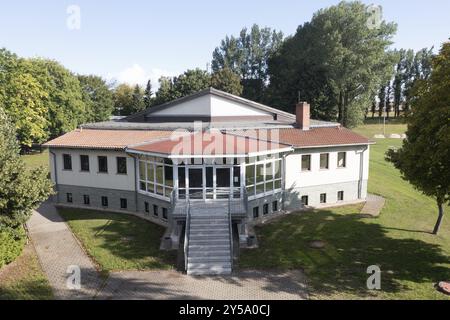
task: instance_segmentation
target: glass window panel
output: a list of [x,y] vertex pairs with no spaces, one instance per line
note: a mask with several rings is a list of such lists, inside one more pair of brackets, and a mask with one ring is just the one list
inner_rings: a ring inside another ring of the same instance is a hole
[[160,185],[156,185],[156,194],[161,195],[163,195],[164,189],[164,187]]
[[140,181],[140,190],[145,191],[146,191],[146,183],[144,181]]
[[147,180],[153,182],[154,182],[154,164],[150,163],[147,163]]
[[146,170],[145,166],[145,162],[141,161],[139,161],[139,176],[141,180],[145,180],[146,179],[145,174],[145,170]]
[[275,180],[275,185],[274,189],[281,189],[281,179],[279,180]]
[[320,169],[328,169],[329,165],[329,154],[327,153],[323,153],[325,154],[320,154]]
[[178,182],[179,188],[185,188],[185,167],[178,167]]
[[171,166],[166,166],[168,165],[164,166],[165,184],[167,186],[173,187],[173,167]]
[[260,184],[257,184],[256,187],[256,194],[264,193],[264,183]]
[[301,168],[302,171],[310,171],[311,169],[311,155],[302,155],[302,159]]
[[273,181],[269,181],[271,182],[266,182],[265,187],[265,192],[269,192],[273,191]]
[[265,173],[265,179],[266,181],[274,179],[273,178],[273,166],[274,166],[273,162],[269,162],[265,164],[266,168]]
[[256,167],[256,182],[263,182],[264,180],[264,164],[257,164]]
[[173,190],[173,188],[169,187],[165,187],[165,197],[170,197]]
[[280,179],[281,177],[282,165],[280,164],[282,164],[281,160],[276,160],[274,163],[275,179]]
[[154,193],[154,184],[152,183],[147,183],[147,192]]
[[346,167],[346,153],[344,152],[339,152],[338,155],[338,162],[337,166],[340,168],[342,168]]
[[239,166],[235,166],[233,169],[233,186],[236,187],[240,187],[240,180],[241,182],[240,175],[240,168]]
[[253,185],[255,182],[255,166],[253,165],[249,165],[247,166],[246,167],[246,185]]
[[155,170],[156,183],[162,184],[164,183],[163,179],[164,173],[164,167],[161,165],[155,165],[156,171]]
[[254,186],[248,186],[246,187],[247,195],[248,196],[252,196],[256,193],[255,192]]

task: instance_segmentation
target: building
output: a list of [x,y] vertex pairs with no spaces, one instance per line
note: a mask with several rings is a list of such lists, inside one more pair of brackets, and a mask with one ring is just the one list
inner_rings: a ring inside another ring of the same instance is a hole
[[303,102],[298,104],[294,115],[211,88],[162,105],[153,107],[120,120],[83,125],[78,129],[50,141],[44,145],[49,148],[51,173],[57,193],[55,200],[60,205],[133,213],[168,227],[161,247],[174,249],[184,245],[188,274],[231,273],[233,249],[238,246],[245,247],[249,240],[249,225],[278,212],[340,204],[365,200],[367,192],[369,140],[335,123],[310,119],[309,105]]

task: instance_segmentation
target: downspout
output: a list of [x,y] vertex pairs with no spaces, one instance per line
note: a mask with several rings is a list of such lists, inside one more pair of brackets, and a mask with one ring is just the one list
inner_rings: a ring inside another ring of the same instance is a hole
[[361,199],[362,195],[362,185],[363,181],[364,163],[364,154],[365,152],[368,148],[368,146],[365,146],[360,155],[360,168],[358,186],[358,199]]
[[138,184],[137,175],[137,161],[136,157],[132,156],[134,160],[134,172],[135,184],[134,182],[135,190],[135,211],[138,212],[138,197],[137,188]]
[[56,193],[57,200],[58,198],[58,181],[57,168],[56,155],[49,147],[49,153],[52,155],[53,159],[54,179],[55,177],[55,190],[57,194]]

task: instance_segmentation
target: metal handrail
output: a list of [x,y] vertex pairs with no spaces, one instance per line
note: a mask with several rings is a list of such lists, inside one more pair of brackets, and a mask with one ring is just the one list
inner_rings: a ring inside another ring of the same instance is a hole
[[188,257],[189,245],[190,225],[190,202],[188,201],[186,201],[186,220],[185,229],[184,248],[184,253],[185,269],[187,272],[188,264]]

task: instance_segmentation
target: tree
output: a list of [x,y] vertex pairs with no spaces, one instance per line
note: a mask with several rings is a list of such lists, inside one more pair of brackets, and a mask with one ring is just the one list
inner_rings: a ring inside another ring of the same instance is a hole
[[148,108],[152,106],[153,102],[153,94],[151,80],[148,80],[144,94],[144,100],[145,108]]
[[50,195],[53,191],[51,182],[48,178],[48,171],[42,167],[31,170],[27,170],[25,164],[19,154],[20,149],[18,141],[16,139],[16,133],[13,125],[9,120],[3,108],[0,106],[0,231],[5,230],[18,230],[23,223],[30,217],[32,208],[35,208]]
[[133,88],[127,84],[119,84],[113,91],[114,110],[114,114],[119,116],[130,115],[133,108]]
[[141,87],[137,84],[134,87],[132,98],[132,102],[131,109],[129,112],[131,114],[139,112],[145,109],[144,93]]
[[410,93],[411,113],[407,118],[408,127],[406,132],[407,138],[399,150],[389,150],[386,155],[387,160],[393,162],[394,166],[401,171],[402,177],[427,196],[435,197],[438,209],[438,217],[433,230],[433,235],[438,233],[444,214],[443,205],[450,202],[450,128],[448,121],[450,114],[450,42],[445,42],[442,47],[438,56],[432,60],[433,72],[428,76],[417,80]]
[[243,87],[239,75],[234,72],[228,68],[223,68],[213,73],[211,77],[211,87],[236,95],[240,96],[243,91]]
[[30,146],[34,142],[43,142],[47,137],[47,127],[48,123],[46,118],[48,111],[46,103],[48,95],[37,80],[30,74],[30,63],[3,49],[0,52],[0,78],[1,82],[0,97],[0,107],[6,112],[16,128],[19,142],[23,146]]
[[52,138],[75,129],[80,124],[86,121],[88,114],[85,102],[83,99],[83,93],[80,82],[74,74],[57,62],[52,60],[39,58],[28,60],[31,64],[30,72],[33,76],[40,84],[43,89],[48,95],[45,103],[48,109],[48,126],[49,134]]
[[221,42],[220,46],[213,51],[212,68],[213,72],[217,72],[221,69],[228,68],[240,76],[243,87],[243,97],[256,101],[262,102],[264,94],[268,81],[268,60],[279,48],[283,39],[283,34],[269,28],[261,28],[254,23],[249,32],[246,27],[241,30],[239,37],[227,36]]
[[83,99],[87,111],[86,122],[95,122],[108,120],[112,113],[114,108],[113,95],[108,84],[107,84],[105,80],[98,76],[92,75],[78,75],[78,79],[81,85],[83,95]]
[[281,49],[269,63],[270,93],[270,101],[286,103],[293,108],[296,102],[299,90],[303,100],[316,96],[322,96],[321,100],[311,102],[312,114],[319,113],[315,110],[319,106],[329,112],[333,118],[333,108],[336,108],[337,118],[343,126],[353,127],[362,121],[367,106],[371,104],[372,100],[382,83],[386,83],[391,76],[393,70],[392,55],[387,51],[396,28],[396,24],[380,21],[378,28],[370,28],[367,22],[370,17],[366,6],[360,2],[342,2],[335,6],[320,10],[314,14],[312,20],[298,27],[296,34],[285,41]]

